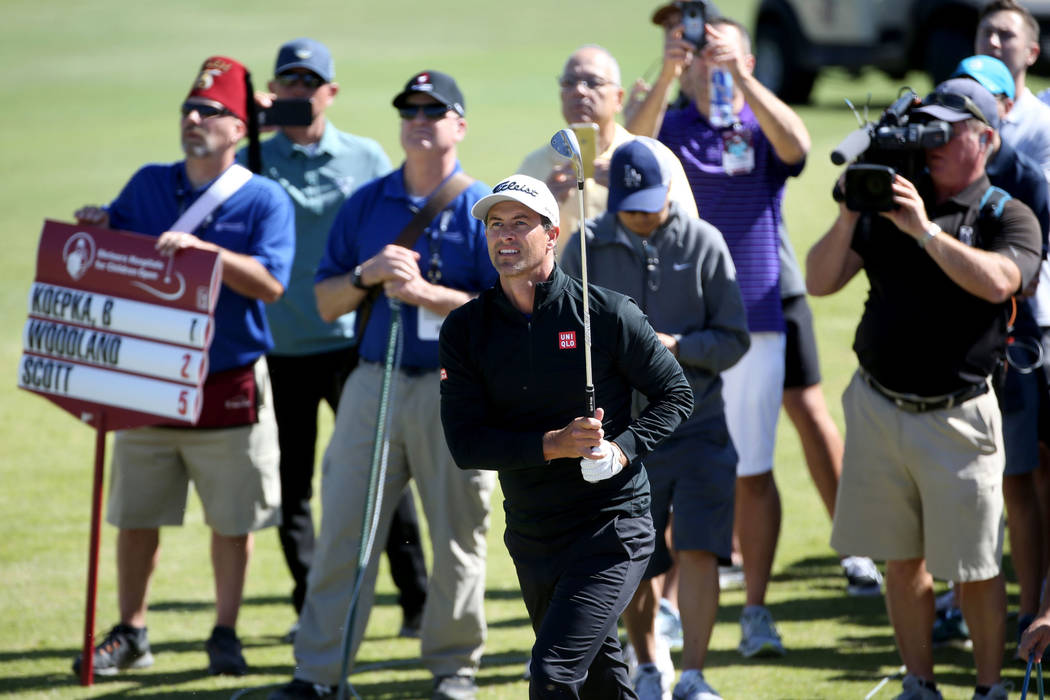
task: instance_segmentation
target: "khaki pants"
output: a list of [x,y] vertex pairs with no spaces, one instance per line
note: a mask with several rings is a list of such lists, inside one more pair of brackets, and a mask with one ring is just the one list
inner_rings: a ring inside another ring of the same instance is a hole
[[[397,372],[391,401],[390,442],[386,478],[382,486],[382,510],[358,602],[351,648],[351,660],[357,655],[373,602],[379,555],[400,496],[409,479],[415,479],[428,525],[433,548],[433,564],[421,631],[422,663],[436,676],[476,673],[485,641],[484,601],[486,538],[489,525],[489,499],[495,483],[495,472],[463,471],[456,466],[446,446],[439,416],[439,378],[437,370],[416,377]],[[296,678],[335,686],[340,680],[342,637],[357,568],[383,367],[364,362],[350,375],[341,397],[331,441],[324,456],[321,490],[322,518],[314,563],[309,572],[307,594],[295,643]]]

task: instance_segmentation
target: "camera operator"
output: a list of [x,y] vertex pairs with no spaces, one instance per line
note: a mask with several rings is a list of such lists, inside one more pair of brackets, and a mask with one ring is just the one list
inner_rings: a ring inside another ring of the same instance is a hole
[[1041,249],[1039,224],[1026,205],[991,187],[985,172],[993,132],[988,115],[995,115],[995,99],[975,81],[961,81],[948,92],[934,92],[911,112],[917,118],[932,118],[949,123],[950,139],[925,151],[928,174],[916,177],[917,185],[897,174],[892,181],[893,208],[878,215],[853,211],[842,202],[837,220],[808,253],[806,283],[811,294],[824,296],[841,290],[863,267],[871,285],[853,345],[860,365],[843,398],[847,443],[832,537],[833,548],[887,559],[886,600],[898,648],[908,672],[904,679],[905,697],[940,698],[934,679],[930,638],[934,614],[932,576],[957,581],[964,615],[972,636],[977,675],[975,698],[1007,698],[1006,688],[1000,681],[1006,594],[1001,577],[1003,444],[999,409],[988,380],[1003,358],[1010,299],[1037,274]]

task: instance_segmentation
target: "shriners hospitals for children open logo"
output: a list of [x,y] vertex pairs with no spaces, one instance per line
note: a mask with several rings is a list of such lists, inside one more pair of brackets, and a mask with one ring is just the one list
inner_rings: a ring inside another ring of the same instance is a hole
[[77,232],[68,239],[63,249],[63,258],[68,273],[73,280],[79,280],[94,263],[96,248],[93,238],[87,232]]

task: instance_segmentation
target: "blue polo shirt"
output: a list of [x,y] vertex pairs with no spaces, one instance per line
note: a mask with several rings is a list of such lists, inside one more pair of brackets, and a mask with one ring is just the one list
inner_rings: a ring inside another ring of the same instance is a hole
[[[358,189],[340,210],[329,235],[326,250],[318,268],[316,281],[344,274],[379,252],[384,246],[393,242],[420,207],[409,196],[404,186],[403,167]],[[476,181],[439,213],[416,242],[414,250],[420,253],[419,267],[425,279],[435,252],[440,259],[441,285],[462,291],[478,292],[493,285],[498,277],[488,256],[483,223],[469,215],[472,205],[491,191],[488,186]],[[419,339],[418,307],[406,305],[402,307],[404,346],[401,365],[435,370],[438,366],[438,341]],[[360,358],[374,362],[384,362],[390,318],[387,297],[381,293],[376,300],[359,345]],[[457,162],[455,172],[462,170]]]
[[[208,217],[193,233],[202,239],[234,252],[254,256],[283,286],[288,284],[294,250],[294,212],[289,198],[277,184],[261,176],[254,176]],[[171,164],[155,164],[144,166],[135,174],[108,208],[111,227],[157,237],[169,229],[179,217],[212,183],[195,189],[187,179],[184,161]],[[215,311],[215,334],[209,352],[209,373],[249,364],[271,348],[272,341],[262,301],[245,297],[223,284]]]
[[[339,131],[328,121],[321,140],[312,148],[293,143],[282,131],[262,144],[262,174],[277,182],[289,195],[295,207],[296,248],[289,284],[280,300],[266,306],[266,313],[274,340],[272,354],[300,356],[334,351],[353,345],[354,313],[346,314],[331,324],[320,319],[313,288],[317,265],[323,254],[328,235],[340,206],[361,185],[392,170],[388,157],[376,141]],[[238,154],[239,163],[246,164],[246,152],[243,148]]]

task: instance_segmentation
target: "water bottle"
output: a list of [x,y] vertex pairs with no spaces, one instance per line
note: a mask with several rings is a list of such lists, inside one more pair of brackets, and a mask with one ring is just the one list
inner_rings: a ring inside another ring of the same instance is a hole
[[724,128],[733,126],[735,119],[733,108],[733,81],[732,76],[726,68],[713,68],[710,73],[710,109],[709,122],[716,128]]

